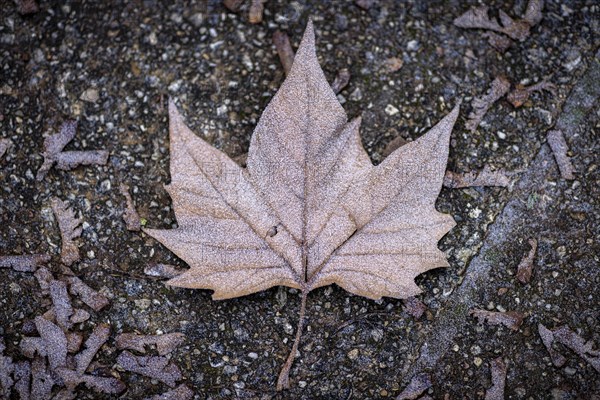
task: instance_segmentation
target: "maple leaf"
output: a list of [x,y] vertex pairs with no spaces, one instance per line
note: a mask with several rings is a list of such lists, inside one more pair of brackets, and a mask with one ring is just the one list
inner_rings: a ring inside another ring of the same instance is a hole
[[399,148],[377,166],[373,166],[360,141],[359,118],[349,121],[317,62],[312,23],[309,23],[288,76],[262,115],[251,140],[246,169],[242,168],[226,155],[192,133],[171,101],[169,108],[171,182],[166,188],[171,197],[179,228],[166,230],[144,229],[146,233],[158,240],[188,264],[192,268],[168,281],[171,286],[214,290],[213,299],[234,298],[281,285],[300,289],[302,296],[296,339],[278,380],[278,389],[289,387],[288,374],[296,352],[302,330],[307,294],[313,289],[335,283],[352,293],[373,299],[382,297],[407,298],[421,292],[413,280],[417,275],[434,268],[448,266],[444,253],[437,248],[437,242],[456,224],[451,216],[437,212],[434,205],[441,188],[447,161],[449,137],[459,111],[458,106],[427,133],[416,140]]

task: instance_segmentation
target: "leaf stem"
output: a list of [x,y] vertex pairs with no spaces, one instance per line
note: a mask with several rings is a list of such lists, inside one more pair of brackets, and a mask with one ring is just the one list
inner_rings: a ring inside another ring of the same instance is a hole
[[290,386],[289,381],[289,373],[297,352],[304,325],[304,320],[306,308],[306,302],[308,293],[308,289],[302,289],[301,296],[301,301],[299,317],[295,339],[290,353],[285,363],[282,368],[278,378],[277,385],[277,391],[280,391],[284,389],[289,389]]

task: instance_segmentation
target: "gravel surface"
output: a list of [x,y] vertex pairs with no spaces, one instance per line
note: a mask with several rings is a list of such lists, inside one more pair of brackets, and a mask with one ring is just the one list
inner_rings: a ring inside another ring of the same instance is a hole
[[[183,382],[201,399],[255,398],[260,399],[378,399],[398,396],[418,372],[430,373],[432,386],[424,392],[436,399],[482,399],[492,384],[489,363],[501,356],[507,365],[505,399],[571,399],[600,397],[599,372],[564,345],[554,346],[568,361],[556,368],[538,333],[539,322],[550,329],[564,325],[600,347],[600,190],[600,110],[598,106],[600,7],[595,1],[547,1],[541,22],[524,42],[515,42],[502,54],[490,46],[482,31],[457,28],[451,22],[475,2],[441,1],[377,1],[366,10],[348,1],[267,1],[262,24],[249,24],[246,6],[236,15],[216,1],[40,1],[38,13],[20,16],[13,1],[0,0],[0,138],[12,142],[0,159],[0,255],[50,254],[49,270],[60,277],[60,233],[51,208],[51,198],[65,199],[83,220],[82,238],[76,239],[82,259],[71,267],[75,275],[111,300],[108,306],[76,326],[87,337],[99,323],[110,323],[112,334],[94,361],[128,385],[123,398],[138,399],[169,390],[165,384],[118,367],[115,335],[125,332],[148,334],[183,332],[187,338],[170,359],[182,370]],[[462,173],[486,167],[514,172],[511,188],[443,189],[436,208],[453,216],[458,224],[438,245],[448,254],[451,267],[426,273],[417,278],[427,310],[420,319],[409,315],[403,301],[387,298],[377,302],[351,295],[336,286],[319,289],[308,295],[307,326],[291,375],[292,389],[281,394],[273,388],[293,340],[300,301],[297,291],[282,287],[234,300],[211,301],[210,292],[168,288],[143,272],[150,262],[186,266],[156,241],[142,233],[128,231],[122,215],[127,205],[119,184],[127,184],[143,225],[159,229],[177,226],[170,199],[163,186],[170,181],[166,100],[174,98],[192,130],[234,158],[246,153],[254,124],[285,76],[271,37],[277,29],[286,32],[295,48],[310,16],[315,24],[319,60],[330,82],[343,67],[351,72],[350,82],[338,95],[350,118],[362,115],[362,140],[375,164],[381,161],[387,144],[398,137],[415,140],[462,99],[462,113],[452,136],[448,169]],[[29,322],[51,306],[32,273],[0,269],[0,332],[6,343],[5,355],[22,361],[19,345]],[[41,182],[34,178],[43,161],[43,142],[67,120],[78,120],[77,134],[64,150],[109,150],[109,164],[78,167],[70,172],[52,168]],[[536,92],[518,109],[504,98],[493,104],[474,134],[464,128],[473,97],[483,94],[498,75],[506,76],[512,84],[530,85],[546,79],[557,86],[557,93]],[[575,170],[575,180],[562,180],[545,136],[551,129],[563,130]],[[468,314],[469,308],[523,312],[527,317],[517,332],[503,326],[480,324]],[[530,237],[539,241],[531,282],[523,285],[515,276],[518,263],[528,253]],[[523,15],[526,0],[488,3],[512,16]],[[76,398],[103,398],[81,385]]]

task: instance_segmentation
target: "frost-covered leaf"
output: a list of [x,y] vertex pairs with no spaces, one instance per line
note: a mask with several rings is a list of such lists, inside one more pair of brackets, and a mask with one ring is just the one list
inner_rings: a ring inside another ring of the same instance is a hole
[[478,309],[474,309],[469,312],[469,314],[477,318],[480,323],[484,321],[492,325],[503,325],[513,330],[518,330],[522,323],[525,316],[521,313],[512,311],[502,312],[497,312],[489,311]]
[[421,373],[413,376],[408,386],[397,396],[396,400],[413,400],[418,398],[421,394],[432,386],[430,375],[426,373]]
[[173,333],[158,335],[141,335],[129,333],[125,333],[121,334],[116,337],[116,344],[118,349],[126,349],[135,350],[142,353],[145,353],[145,346],[155,345],[159,355],[165,355],[170,353],[180,345],[182,344],[185,339],[185,335],[182,333],[177,333]]
[[594,349],[594,345],[591,340],[586,342],[583,338],[575,333],[566,325],[560,327],[554,330],[550,330],[541,324],[539,324],[538,329],[544,343],[551,355],[553,362],[556,366],[561,366],[565,364],[566,359],[559,353],[552,349],[552,343],[555,341],[569,348],[583,359],[598,372],[600,373],[600,350]]
[[506,187],[510,185],[510,180],[505,171],[501,170],[491,171],[487,164],[481,171],[477,172],[458,173],[450,171],[446,171],[443,186],[450,188],[481,187],[485,186]]
[[510,83],[507,78],[500,76],[493,80],[488,91],[485,95],[475,97],[472,102],[472,110],[465,125],[466,129],[474,133],[485,115],[491,106],[508,92],[510,88]]
[[146,399],[147,400],[191,400],[194,396],[193,391],[189,389],[186,385],[182,384],[171,390],[162,394],[153,396]]
[[524,284],[529,282],[531,278],[533,271],[533,265],[534,259],[537,249],[537,240],[533,239],[533,238],[528,240],[531,248],[527,255],[523,257],[518,266],[516,275],[519,281]]
[[74,240],[80,236],[82,232],[82,228],[81,226],[83,219],[75,217],[74,211],[69,207],[67,203],[57,198],[53,198],[51,202],[52,209],[58,222],[59,228],[61,235],[61,260],[65,265],[69,266],[78,261],[80,258],[79,250]]
[[485,400],[504,400],[505,380],[506,380],[507,368],[506,364],[503,360],[502,357],[498,357],[490,362],[491,375],[492,379],[492,386],[486,391]]
[[142,375],[161,381],[171,387],[175,387],[177,381],[183,378],[179,368],[174,364],[169,362],[168,357],[156,356],[136,356],[127,351],[123,351],[118,357],[117,361],[120,366],[127,371],[133,372]]
[[51,257],[45,254],[35,254],[31,255],[22,255],[0,256],[0,268],[11,268],[16,271],[25,272],[32,272],[36,271],[39,267],[46,263],[50,261]]
[[[429,269],[448,266],[445,255],[437,247],[437,242],[456,224],[451,216],[437,212],[434,203],[440,191],[446,167],[450,134],[459,112],[458,106],[423,136],[399,148],[377,166],[373,166],[360,141],[359,119],[348,121],[316,58],[313,28],[310,22],[288,76],[263,113],[251,139],[246,168],[242,168],[229,157],[192,133],[185,124],[174,103],[169,105],[171,165],[171,184],[167,186],[179,226],[175,229],[145,230],[190,265],[191,269],[167,282],[174,286],[214,290],[213,299],[226,299],[245,295],[281,285],[300,289],[304,305],[308,291],[334,283],[355,294],[374,299],[383,297],[406,298],[421,292],[413,279]],[[279,382],[279,388],[288,386],[284,372]],[[289,358],[283,372],[290,367]]]
[[123,216],[126,226],[129,231],[139,231],[141,228],[141,221],[139,216],[135,208],[134,202],[129,192],[129,186],[123,183],[120,186],[120,190],[121,194],[125,197],[126,201],[126,207]]
[[87,305],[97,312],[101,310],[105,307],[109,305],[110,303],[107,297],[95,290],[90,287],[79,278],[74,276],[66,278],[69,284],[70,292],[75,295],[79,296],[82,301]]
[[560,130],[552,130],[547,133],[547,141],[551,148],[563,179],[571,180],[575,179],[575,170],[567,153],[569,149],[562,131]]

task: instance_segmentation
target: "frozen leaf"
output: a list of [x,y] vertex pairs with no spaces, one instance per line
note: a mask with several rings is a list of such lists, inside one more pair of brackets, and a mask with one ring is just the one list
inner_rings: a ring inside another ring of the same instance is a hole
[[11,376],[14,372],[15,366],[13,363],[12,358],[4,355],[5,347],[4,339],[1,335],[0,338],[0,397],[5,398],[9,398],[11,390],[13,386],[14,382]]
[[15,383],[14,388],[18,395],[20,400],[29,400],[31,376],[31,366],[29,361],[20,361],[15,363],[14,374]]
[[504,170],[491,171],[487,165],[480,171],[475,173],[475,171],[464,173],[458,173],[450,171],[446,171],[443,183],[444,187],[451,188],[480,187],[506,187],[510,185],[510,180]]
[[145,399],[148,400],[191,400],[194,396],[193,391],[188,388],[185,384],[182,384],[171,390],[162,394],[153,396]]
[[543,0],[530,0],[523,19],[515,20],[503,11],[499,9],[499,20],[489,16],[489,6],[478,6],[472,8],[454,20],[455,25],[462,28],[472,28],[489,30],[504,34],[515,40],[523,41],[529,36],[531,28],[540,22],[542,18]]
[[521,107],[529,98],[531,94],[536,91],[546,90],[554,95],[556,94],[556,87],[554,84],[544,81],[543,81],[536,84],[526,87],[520,84],[516,85],[514,90],[510,92],[507,96],[507,100],[516,108]]
[[67,341],[67,347],[68,353],[72,354],[78,352],[80,348],[83,341],[83,336],[81,333],[75,332],[68,332],[66,333]]
[[37,280],[41,290],[41,293],[45,295],[49,293],[50,284],[54,279],[52,274],[46,267],[42,267],[37,270],[34,274]]
[[564,357],[552,349],[552,343],[555,341],[569,348],[583,359],[598,372],[600,372],[600,351],[592,349],[594,346],[592,341],[587,342],[581,337],[571,330],[565,325],[551,331],[541,324],[539,324],[538,329],[541,337],[552,358],[553,364],[559,367],[563,365],[566,361]]
[[432,386],[431,380],[429,374],[425,373],[421,373],[413,376],[409,384],[398,396],[395,400],[412,400],[416,399],[424,392]]
[[575,179],[574,169],[570,159],[567,154],[568,150],[568,147],[562,131],[560,130],[552,130],[547,133],[547,141],[551,148],[557,163],[561,175],[563,179],[571,180]]
[[512,311],[504,312],[495,312],[478,309],[473,309],[468,313],[478,319],[480,324],[484,321],[492,325],[504,325],[512,330],[517,331],[523,322],[525,316],[521,313]]
[[279,58],[284,70],[286,75],[290,72],[294,59],[295,55],[290,43],[288,35],[284,32],[278,30],[273,33],[273,42],[276,48]]
[[94,391],[109,394],[117,394],[123,392],[126,388],[125,384],[119,380],[113,377],[107,377],[83,374],[83,375],[79,374],[75,371],[64,368],[59,368],[57,372],[67,387],[67,388],[72,390],[81,383]]
[[73,313],[73,310],[69,296],[67,292],[67,286],[64,282],[56,280],[50,281],[50,295],[52,299],[56,321],[59,327],[66,331],[70,329],[72,325],[70,318]]
[[34,358],[36,353],[41,356],[45,356],[47,355],[46,351],[46,347],[45,343],[43,339],[39,337],[24,337],[21,341],[19,345],[22,354],[26,357],[30,358]]
[[70,318],[70,322],[74,324],[80,323],[86,321],[90,318],[90,314],[86,311],[82,309],[75,309],[74,312]]
[[472,110],[465,125],[466,129],[474,133],[485,115],[491,106],[508,92],[510,88],[510,82],[504,77],[500,76],[495,78],[486,94],[482,96],[475,97],[472,102]]
[[491,361],[490,365],[491,369],[492,381],[492,387],[486,391],[485,400],[504,400],[505,383],[507,371],[507,367],[501,356]]
[[64,147],[74,138],[77,128],[77,121],[70,120],[63,123],[60,128],[59,132],[46,138],[44,142],[44,153],[43,151],[44,162],[37,173],[36,179],[40,182],[55,163],[59,169],[68,170],[72,169],[80,165],[103,165],[107,163],[109,152],[104,150],[80,151],[63,151]]
[[405,309],[408,313],[415,318],[419,319],[427,309],[427,306],[421,301],[415,297],[410,297],[404,300]]
[[164,278],[169,279],[173,278],[185,272],[185,270],[172,265],[156,263],[151,263],[144,269],[144,273],[149,276],[160,278]]
[[73,276],[67,278],[70,288],[70,292],[75,295],[79,296],[83,302],[97,312],[101,310],[110,304],[108,298],[90,287],[77,277]]
[[135,350],[142,353],[145,353],[145,346],[155,345],[159,355],[165,355],[172,352],[175,349],[185,340],[185,335],[182,333],[173,333],[158,335],[141,335],[129,333],[124,333],[117,336],[116,343],[118,349],[126,349]]
[[50,261],[51,257],[45,254],[35,254],[33,255],[20,255],[4,256],[0,256],[0,268],[11,268],[16,271],[25,272],[32,272],[36,271],[39,267],[46,263]]
[[333,92],[337,94],[343,90],[348,84],[351,76],[348,69],[347,68],[343,68],[338,71],[338,72],[332,84],[331,85]]
[[529,253],[524,257],[523,257],[518,266],[516,275],[519,281],[524,284],[529,282],[532,276],[533,264],[534,259],[537,249],[537,240],[533,239],[533,238],[528,241],[531,247]]
[[553,348],[552,345],[554,341],[554,336],[552,331],[548,329],[542,324],[538,324],[538,331],[543,343],[548,351],[551,357],[552,363],[557,367],[562,367],[566,362],[566,358]]
[[51,202],[52,209],[58,222],[62,242],[61,245],[61,260],[65,265],[69,266],[76,262],[80,259],[79,251],[77,245],[73,240],[80,236],[82,232],[81,226],[83,219],[75,217],[74,211],[68,207],[68,204],[57,198],[53,198]]
[[108,339],[110,335],[110,327],[106,324],[100,324],[94,328],[92,333],[85,343],[85,349],[75,356],[76,370],[77,373],[81,374],[85,373],[89,365],[98,351]]
[[312,23],[309,23],[289,75],[262,115],[252,137],[245,169],[191,132],[172,102],[169,107],[171,166],[171,182],[168,186],[179,228],[165,230],[145,229],[147,233],[162,243],[190,265],[191,269],[167,282],[173,286],[214,290],[213,299],[234,298],[281,285],[301,289],[301,306],[298,333],[278,381],[278,388],[289,387],[288,372],[296,352],[302,328],[307,293],[314,289],[334,283],[355,294],[374,299],[383,297],[406,298],[421,293],[413,278],[433,268],[449,266],[444,253],[437,248],[437,242],[456,224],[451,216],[437,212],[434,205],[440,191],[447,162],[449,137],[459,112],[458,106],[426,134],[398,149],[377,166],[373,166],[360,141],[358,119],[348,122],[344,111],[326,80],[316,58]]
[[12,143],[9,139],[0,139],[0,159],[2,158]]
[[136,356],[127,351],[123,351],[118,357],[117,362],[125,370],[152,378],[160,381],[171,387],[175,387],[176,381],[182,379],[181,373],[178,367],[174,364],[169,362],[168,358],[160,356]]
[[135,206],[131,196],[129,193],[129,186],[122,183],[120,187],[121,194],[125,197],[126,201],[126,208],[123,215],[123,218],[126,223],[126,226],[129,231],[137,231],[141,230],[141,225],[140,218],[135,208]]
[[43,399],[50,399],[50,394],[55,383],[47,366],[45,358],[41,357],[36,357],[31,364],[31,376],[32,376],[30,397],[32,400]]
[[68,349],[66,336],[60,327],[40,316],[39,316],[35,318],[36,327],[44,344],[44,350],[48,358],[49,363],[52,370],[66,365],[66,360]]

